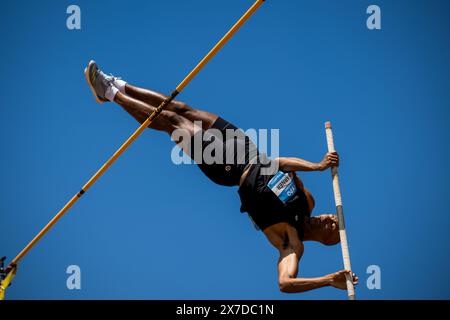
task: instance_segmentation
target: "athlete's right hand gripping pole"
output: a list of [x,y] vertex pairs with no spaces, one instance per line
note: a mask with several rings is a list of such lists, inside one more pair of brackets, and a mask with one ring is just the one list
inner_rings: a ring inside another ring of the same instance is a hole
[[[332,174],[332,178],[334,194],[339,226],[339,230],[342,253],[343,256],[344,268],[351,271],[351,267],[349,251],[346,232],[340,188],[339,181],[338,170],[339,169],[335,166],[331,168]],[[335,151],[332,131],[331,122],[325,122],[326,136],[329,153]],[[351,272],[350,274],[346,274],[346,281],[348,296],[349,300],[355,300],[355,294],[353,282],[353,273]]]

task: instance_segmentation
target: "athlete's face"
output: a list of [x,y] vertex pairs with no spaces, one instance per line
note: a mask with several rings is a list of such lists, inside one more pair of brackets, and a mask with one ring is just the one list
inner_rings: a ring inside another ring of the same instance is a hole
[[336,215],[326,214],[318,216],[305,219],[305,240],[306,238],[318,241],[326,245],[334,245],[340,242],[339,233],[338,220]]

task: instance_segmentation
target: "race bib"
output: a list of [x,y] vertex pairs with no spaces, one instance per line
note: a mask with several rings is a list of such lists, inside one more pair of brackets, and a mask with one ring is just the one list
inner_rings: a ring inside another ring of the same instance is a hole
[[294,181],[290,173],[286,173],[278,171],[272,179],[268,182],[268,186],[283,203],[285,203],[292,199],[296,193],[297,189]]

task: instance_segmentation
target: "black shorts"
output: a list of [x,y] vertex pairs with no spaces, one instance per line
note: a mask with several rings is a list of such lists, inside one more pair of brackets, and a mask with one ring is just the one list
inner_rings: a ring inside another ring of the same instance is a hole
[[[225,186],[238,186],[242,175],[251,159],[258,153],[256,147],[246,135],[238,128],[229,122],[219,117],[214,123],[210,129],[216,129],[212,130],[202,131],[197,134],[202,134],[202,137],[192,137],[190,146],[191,152],[190,156],[197,162],[198,166],[205,175],[212,181],[217,184]],[[202,155],[206,148],[213,143],[222,143],[222,157],[220,157],[223,161],[219,162],[209,163],[205,162],[203,158],[197,159],[193,153],[196,142],[200,142]],[[236,133],[231,138],[227,137],[227,130],[232,130]],[[235,151],[240,149],[245,151],[241,156]],[[203,137],[208,137],[206,141]],[[233,143],[233,147],[229,146]]]

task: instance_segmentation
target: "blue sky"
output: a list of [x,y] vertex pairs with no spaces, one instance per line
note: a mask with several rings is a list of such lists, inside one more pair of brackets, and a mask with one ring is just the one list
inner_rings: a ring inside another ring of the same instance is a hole
[[[268,1],[179,96],[184,102],[219,114],[242,128],[280,128],[281,154],[319,161],[326,151],[324,121],[333,122],[336,148],[341,154],[341,183],[353,269],[362,278],[356,294],[363,299],[450,299],[448,182],[450,177],[448,142],[450,51],[448,39],[450,2],[434,0],[398,1],[284,1]],[[252,1],[155,1],[79,1],[16,1],[1,5],[0,34],[2,41],[0,89],[1,194],[0,209],[0,254],[13,258],[136,128],[138,124],[114,104],[96,104],[84,80],[83,68],[93,58],[106,70],[133,83],[169,94],[184,77],[250,5]],[[8,293],[10,299],[345,299],[345,292],[327,288],[298,295],[288,295],[278,292],[276,268],[277,253],[239,210],[237,190],[214,185],[194,166],[176,166],[169,160],[173,145],[166,135],[147,130],[97,183],[20,263],[18,275]],[[307,242],[299,274],[313,277],[343,269],[339,246],[327,247]],[[334,212],[330,173],[299,173],[317,200],[315,214]],[[366,8],[375,3],[382,9],[382,31],[371,31],[366,28]],[[69,291],[66,287],[66,266],[78,264],[82,271],[82,290]],[[71,31],[66,28],[66,7],[77,3],[82,13],[82,30]],[[367,290],[367,266],[381,266],[382,290]]]

